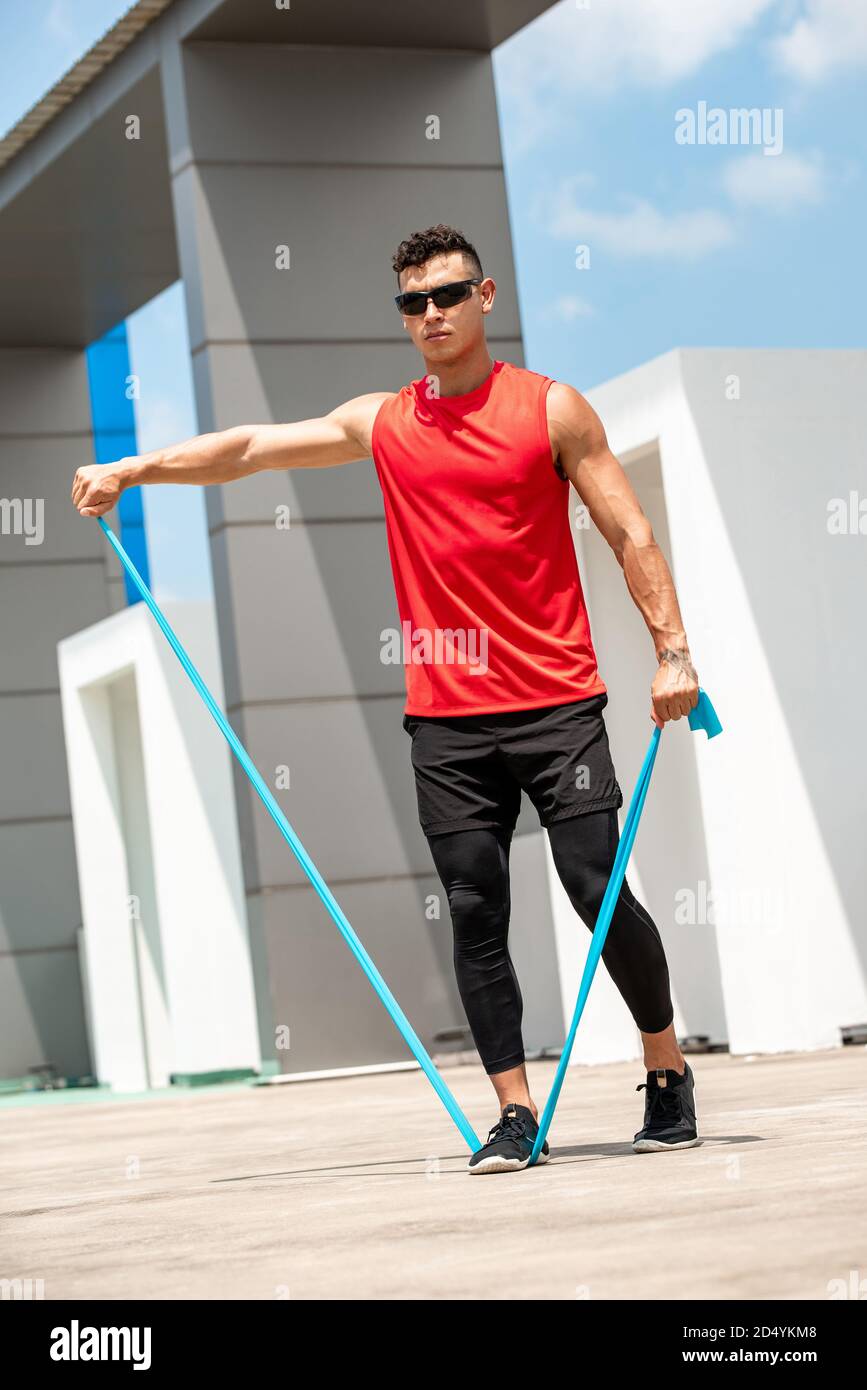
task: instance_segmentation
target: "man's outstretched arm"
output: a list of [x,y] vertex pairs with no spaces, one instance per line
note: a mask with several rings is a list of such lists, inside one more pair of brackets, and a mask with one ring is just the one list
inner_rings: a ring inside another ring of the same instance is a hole
[[126,488],[151,483],[180,483],[204,485],[230,482],[264,470],[327,467],[370,458],[372,428],[378,408],[392,394],[383,392],[358,397],[342,405],[324,417],[286,424],[240,426],[202,435],[164,449],[102,465],[88,465],[77,470],[72,483],[72,501],[82,516],[99,516],[110,511]]
[[652,636],[659,666],[652,688],[652,716],[657,724],[684,716],[698,703],[698,680],[691,658],[672,575],[625,470],[610,450],[600,418],[581,394],[565,384],[556,383],[549,390],[547,400],[549,434],[554,455],[586,506],[592,519],[613,550],[623,570],[628,589]]

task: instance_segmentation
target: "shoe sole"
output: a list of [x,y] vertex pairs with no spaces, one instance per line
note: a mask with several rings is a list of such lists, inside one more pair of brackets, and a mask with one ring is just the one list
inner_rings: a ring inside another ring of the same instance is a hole
[[[504,1172],[514,1172],[524,1170],[529,1164],[529,1158],[524,1160],[510,1160],[495,1156],[483,1160],[467,1169],[471,1175]],[[548,1161],[550,1155],[541,1152],[534,1166],[538,1166]]]
[[684,1149],[699,1146],[703,1143],[701,1138],[697,1137],[693,1139],[671,1143],[649,1139],[645,1139],[634,1142],[632,1146],[634,1152],[638,1153],[647,1152],[659,1152],[678,1149]]

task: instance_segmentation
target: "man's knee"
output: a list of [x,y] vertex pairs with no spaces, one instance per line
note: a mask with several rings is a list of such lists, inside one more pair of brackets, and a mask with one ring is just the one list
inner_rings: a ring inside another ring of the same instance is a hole
[[556,823],[549,831],[552,854],[559,878],[575,910],[588,926],[593,926],[600,910],[616,855],[616,819],[613,827],[610,819],[617,813],[604,811]]
[[566,863],[557,865],[559,876],[572,905],[581,918],[590,926],[594,924],[602,902],[607,884],[607,877],[586,864],[572,859]]
[[451,888],[448,894],[449,907],[456,938],[471,939],[501,934],[505,927],[501,897],[492,884],[480,884],[470,885],[465,883]]

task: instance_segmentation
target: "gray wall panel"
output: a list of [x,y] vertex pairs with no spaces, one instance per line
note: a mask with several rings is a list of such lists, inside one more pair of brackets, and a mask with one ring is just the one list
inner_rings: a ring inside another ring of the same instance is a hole
[[[403,332],[392,298],[397,289],[390,257],[401,239],[417,228],[444,221],[461,227],[479,248],[485,270],[497,280],[499,293],[490,328],[502,337],[518,336],[520,331],[503,176],[500,170],[425,169],[408,176],[389,168],[275,168],[261,165],[195,165],[175,181],[184,188],[185,215],[196,217],[199,290],[190,297],[190,342],[195,351],[206,341],[399,340]],[[275,267],[276,247],[289,247],[289,269]]]
[[90,437],[91,425],[84,358],[81,352],[50,349],[13,349],[0,347],[0,435],[84,434]]
[[[433,166],[501,165],[501,153],[490,63],[487,54],[416,53],[400,57],[392,51],[292,47],[288,43],[264,48],[226,44],[186,46],[184,55],[191,137],[196,159],[241,162],[250,164],[304,162],[317,165],[354,164]],[[439,116],[439,139],[427,138],[429,115]],[[256,103],[251,105],[248,92],[255,87]]]
[[67,818],[54,821],[0,823],[0,952],[73,945],[73,933],[80,921],[77,874],[71,824]]
[[0,699],[0,766],[4,770],[0,781],[0,823],[70,815],[70,802],[62,723],[60,698],[58,694],[3,695]]
[[227,694],[227,703],[316,697],[380,695],[403,691],[403,668],[381,660],[380,632],[397,628],[398,618],[390,573],[383,521],[298,524],[286,531],[259,524],[229,526],[214,556],[214,569],[221,558],[228,567],[235,630],[233,638],[240,668],[240,689]]
[[89,1073],[91,1065],[86,1035],[78,954],[74,944],[68,949],[39,951],[0,956],[0,1054],[3,1077],[23,1077],[32,1068],[52,1063],[61,1076],[81,1076]]
[[[43,536],[40,544],[20,533],[0,535],[0,561],[37,565],[48,560],[75,560],[96,558],[102,566],[106,542],[94,520],[80,517],[73,507],[70,494],[76,468],[94,463],[91,436],[9,438],[0,435],[0,473],[3,498],[41,500]],[[35,516],[33,512],[24,511],[23,516]]]
[[[282,705],[244,707],[244,736],[250,753],[323,875],[335,879],[368,878],[430,871],[431,860],[417,822],[417,809],[410,760],[410,739],[401,726],[402,694],[388,699],[303,702]],[[256,801],[253,818],[254,852],[260,878],[247,884],[251,888],[300,883],[305,875],[262,807]],[[290,788],[275,787],[276,767],[289,767]]]
[[[299,1071],[359,1064],[361,1042],[368,1062],[408,1060],[411,1055],[311,887],[268,894],[264,904],[275,1026],[289,1025],[291,1049],[275,1053],[284,1071]],[[446,921],[428,922],[424,914],[424,894],[436,891],[432,878],[394,881],[385,901],[381,884],[345,884],[339,895],[341,906],[361,937],[423,1042],[431,1049],[435,1032],[465,1022],[449,967],[451,929]]]
[[[85,563],[29,563],[0,568],[3,601],[0,605],[0,650],[6,657],[0,677],[0,691],[55,690],[59,688],[56,645],[58,641],[106,615],[108,610],[104,565],[99,557]],[[72,525],[85,527],[87,522],[72,515]]]
[[105,543],[95,523],[77,517],[68,498],[76,466],[93,462],[87,372],[82,352],[30,348],[18,350],[0,349],[0,497],[44,497],[45,535],[42,544],[27,546],[21,534],[0,534],[0,922],[0,975],[0,1076],[15,1076],[48,1059],[65,1075],[88,1071],[75,931],[81,919],[75,863],[60,702],[56,642],[108,614],[111,592],[106,580]]

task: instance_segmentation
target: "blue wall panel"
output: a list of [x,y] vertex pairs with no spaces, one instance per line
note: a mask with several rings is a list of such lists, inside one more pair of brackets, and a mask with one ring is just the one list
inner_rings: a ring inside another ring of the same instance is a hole
[[[96,463],[104,464],[138,453],[133,400],[127,395],[131,373],[126,324],[122,321],[100,339],[89,346],[86,353]],[[123,545],[145,582],[150,586],[150,579],[143,502],[141,488],[131,488],[122,493],[118,506],[118,520]],[[125,573],[127,603],[131,605],[142,600]]]

